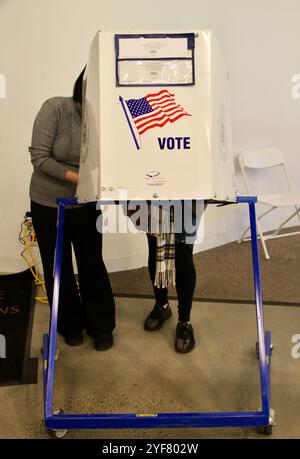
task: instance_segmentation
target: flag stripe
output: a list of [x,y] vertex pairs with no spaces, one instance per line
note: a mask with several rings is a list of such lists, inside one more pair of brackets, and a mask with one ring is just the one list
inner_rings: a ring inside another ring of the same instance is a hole
[[171,105],[177,105],[175,101],[167,101],[166,103],[160,104],[151,104],[152,109],[153,108],[158,106],[162,108],[164,108]]
[[[139,130],[145,126],[150,124],[154,121],[161,121],[161,120],[170,118],[170,119],[176,114],[182,112],[182,110],[177,110],[172,113],[168,115],[167,115],[163,113],[162,116],[158,117],[154,117],[141,124],[140,124],[137,120],[136,125],[138,129]],[[186,114],[186,112],[183,113]]]
[[176,113],[180,111],[184,111],[182,107],[176,107],[178,106],[174,107],[170,108],[172,109],[165,110],[161,110],[154,112],[146,117],[145,116],[142,120],[141,118],[135,120],[135,124],[138,126],[140,126],[142,122],[144,126],[144,122],[148,122],[155,118],[160,114],[162,113],[166,116],[171,116],[175,113],[174,112]]
[[160,121],[167,118],[168,117],[164,114],[163,114],[159,117],[153,117],[152,119],[148,120],[144,123],[140,124],[137,121],[136,124],[139,130],[145,126],[146,125],[153,122],[154,121]]
[[165,93],[170,94],[168,95],[174,96],[174,94],[172,94],[167,90],[163,89],[165,90],[162,90],[157,93],[151,93],[145,96],[145,98],[152,97],[157,97],[162,94]]
[[[158,115],[162,114],[165,116],[171,116],[169,115],[173,113],[167,113],[167,112],[163,110],[159,110],[159,111],[154,112],[150,115],[147,116],[147,118],[140,119],[135,119],[136,124],[138,125],[141,123],[147,122],[153,118],[156,118]],[[173,108],[168,111],[174,112],[173,111],[178,109],[178,107],[173,107]],[[180,111],[183,111],[183,109],[180,109]]]
[[143,130],[139,131],[140,135],[144,133],[148,130],[155,127],[163,127],[166,123],[170,122],[172,123],[176,121],[180,118],[184,116],[192,116],[184,113],[183,113],[179,115],[174,119],[169,119],[171,118],[166,119],[163,123],[156,123],[152,125],[145,127]]
[[159,98],[152,98],[150,99],[146,98],[147,102],[151,105],[153,104],[151,103],[162,103],[163,101],[167,102],[165,101],[171,100],[175,100],[173,96],[169,96],[165,95]]
[[164,112],[168,115],[166,116],[171,116],[173,114],[174,110],[178,111],[182,111],[186,113],[185,109],[184,111],[182,107],[177,107],[179,106],[175,107],[174,107],[165,111]]
[[164,111],[167,111],[175,107],[180,107],[180,106],[174,103],[170,103],[170,104],[165,105],[162,107],[160,108]]

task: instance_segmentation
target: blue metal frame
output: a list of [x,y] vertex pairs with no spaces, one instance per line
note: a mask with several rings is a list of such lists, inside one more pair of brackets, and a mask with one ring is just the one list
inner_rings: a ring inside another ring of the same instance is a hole
[[54,275],[54,287],[49,336],[43,335],[43,373],[44,395],[44,417],[46,429],[82,429],[141,428],[218,427],[268,426],[270,417],[270,372],[271,350],[271,332],[264,332],[264,319],[257,234],[255,204],[258,198],[252,197],[238,197],[236,202],[248,204],[251,228],[254,283],[256,306],[256,314],[259,354],[261,397],[261,411],[253,412],[227,412],[205,413],[173,413],[151,414],[53,414],[52,410],[54,381],[58,308],[62,259],[62,254],[64,227],[65,206],[77,204],[76,199],[58,199],[58,223]]

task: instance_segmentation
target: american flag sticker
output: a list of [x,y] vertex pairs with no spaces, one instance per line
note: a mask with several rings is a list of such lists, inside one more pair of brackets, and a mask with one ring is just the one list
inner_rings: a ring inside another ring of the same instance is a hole
[[173,123],[175,122],[184,116],[192,116],[184,110],[182,106],[176,103],[174,94],[172,94],[167,90],[162,90],[156,93],[149,94],[139,99],[134,99],[124,100],[120,95],[119,99],[122,105],[129,127],[137,148],[140,149],[140,139],[138,139],[136,133],[140,136],[149,130],[158,127],[162,127],[169,123]]

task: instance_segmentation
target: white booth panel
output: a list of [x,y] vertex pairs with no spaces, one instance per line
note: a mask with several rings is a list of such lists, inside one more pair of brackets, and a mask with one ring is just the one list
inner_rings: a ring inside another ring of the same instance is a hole
[[205,199],[234,200],[236,193],[233,168],[228,74],[221,54],[211,31],[163,32],[98,32],[91,46],[85,78],[84,116],[79,186],[77,192],[79,202],[100,200],[171,199]]

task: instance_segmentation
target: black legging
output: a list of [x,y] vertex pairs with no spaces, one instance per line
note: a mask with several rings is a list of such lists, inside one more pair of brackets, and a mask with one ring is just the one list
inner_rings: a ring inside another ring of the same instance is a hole
[[[87,332],[94,336],[100,333],[110,333],[115,326],[115,305],[108,275],[102,256],[102,235],[96,229],[96,220],[100,213],[95,206],[84,206],[65,210],[64,238],[58,320],[58,331],[63,335],[78,332],[85,328]],[[37,239],[41,256],[48,299],[51,306],[53,290],[53,271],[55,247],[56,243],[57,208],[44,206],[31,201],[32,220]],[[73,268],[71,245],[73,246],[77,262],[80,291],[79,295]]]
[[[193,261],[193,244],[184,244],[186,243],[176,241],[175,246],[175,257],[176,279],[176,287],[178,299],[178,320],[184,322],[189,321],[193,297],[196,281],[196,273]],[[148,266],[151,280],[153,285],[156,303],[160,305],[165,305],[168,301],[168,292],[167,288],[158,288],[154,286],[156,269],[156,250],[157,240],[155,236],[147,234],[149,250]]]

